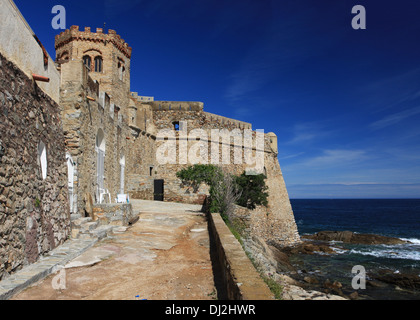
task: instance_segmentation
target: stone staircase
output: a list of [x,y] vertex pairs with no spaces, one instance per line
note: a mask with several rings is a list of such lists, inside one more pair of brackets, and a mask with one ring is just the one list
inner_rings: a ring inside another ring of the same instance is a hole
[[[82,217],[78,214],[71,214],[72,235],[72,239],[90,239],[94,238],[100,240],[112,235],[113,234],[118,232],[125,231],[128,228],[114,225],[100,225],[100,221],[94,221],[89,217]],[[125,230],[121,230],[124,228]]]

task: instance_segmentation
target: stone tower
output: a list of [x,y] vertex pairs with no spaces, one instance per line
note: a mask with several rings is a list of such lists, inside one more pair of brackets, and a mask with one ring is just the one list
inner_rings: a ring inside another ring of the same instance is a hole
[[130,65],[132,49],[114,30],[109,29],[107,35],[102,28],[97,28],[95,32],[91,32],[91,27],[86,27],[84,31],[80,31],[78,26],[72,26],[70,29],[63,32],[55,37],[56,61],[59,65],[74,60],[79,60],[83,61],[89,72],[89,76],[100,84],[101,91],[106,92],[117,106],[124,110],[128,106],[130,93]]

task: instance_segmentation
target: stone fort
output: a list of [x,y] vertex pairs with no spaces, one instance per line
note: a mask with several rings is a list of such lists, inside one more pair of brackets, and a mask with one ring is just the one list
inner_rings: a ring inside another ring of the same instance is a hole
[[[199,128],[210,137],[212,130],[221,129],[239,134],[252,130],[252,124],[206,112],[202,102],[182,101],[159,101],[130,90],[130,63],[133,56],[132,48],[113,30],[72,27],[55,36],[56,59],[51,59],[12,1],[2,0],[2,5],[0,41],[0,278],[36,261],[43,255],[77,234],[72,233],[72,216],[90,217],[97,219],[102,207],[136,199],[204,204],[209,191],[205,185],[195,188],[183,184],[175,173],[193,163],[181,161],[178,151],[176,161],[164,164],[157,160],[157,153],[162,145],[172,139],[177,152],[182,146],[210,152],[214,145],[199,138],[192,139],[188,134]],[[300,241],[289,198],[278,160],[277,136],[272,132],[263,135],[263,147],[258,149],[256,145],[250,147],[252,155],[260,152],[264,160],[264,173],[267,177],[269,205],[252,211],[239,207],[236,212],[245,219],[251,232],[267,241],[289,246]],[[241,175],[248,167],[243,163],[235,163],[234,156],[237,146],[231,139],[219,141],[216,147],[221,153],[228,148],[230,162],[220,164],[233,174]],[[165,129],[173,132],[173,136],[161,140],[159,134]],[[189,136],[185,140],[182,132]]]

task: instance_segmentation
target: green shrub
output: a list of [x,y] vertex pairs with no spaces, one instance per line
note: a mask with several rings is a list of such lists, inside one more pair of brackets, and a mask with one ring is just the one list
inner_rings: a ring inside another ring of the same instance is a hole
[[237,202],[238,205],[245,207],[249,209],[255,209],[257,205],[268,206],[268,193],[266,192],[268,188],[265,183],[266,176],[261,174],[259,175],[246,175],[245,172],[242,175],[236,178],[236,182],[238,185],[241,192],[241,196]]
[[176,174],[179,179],[189,183],[197,190],[202,182],[206,184],[210,187],[209,191],[210,195],[208,210],[212,213],[216,212],[220,213],[225,221],[229,221],[229,216],[233,209],[233,205],[236,204],[251,209],[255,209],[257,205],[262,205],[267,206],[268,202],[268,193],[266,192],[268,188],[265,183],[266,175],[248,175],[244,172],[240,177],[234,176],[215,165],[205,165],[197,164],[183,169]]

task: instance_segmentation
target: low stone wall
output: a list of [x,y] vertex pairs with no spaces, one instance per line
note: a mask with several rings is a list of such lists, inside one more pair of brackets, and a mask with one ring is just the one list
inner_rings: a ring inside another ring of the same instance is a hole
[[108,225],[123,226],[127,226],[135,220],[136,216],[133,214],[132,205],[127,203],[128,204],[95,204],[93,208],[93,213],[95,221],[99,220],[100,225]]
[[228,300],[273,300],[274,297],[270,290],[258,273],[247,256],[242,247],[230,231],[221,217],[218,213],[209,214],[209,224],[210,232],[214,240],[216,248],[216,258],[221,270],[223,285],[226,290]]

